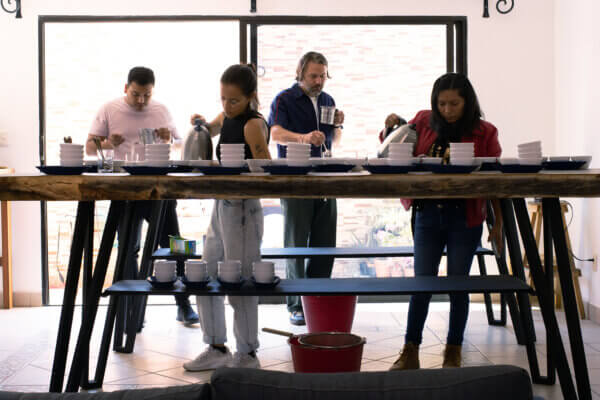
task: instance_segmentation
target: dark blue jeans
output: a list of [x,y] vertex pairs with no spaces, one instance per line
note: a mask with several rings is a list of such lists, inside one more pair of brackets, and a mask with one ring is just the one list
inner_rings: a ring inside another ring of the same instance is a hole
[[[447,272],[448,276],[468,275],[474,255],[480,241],[482,233],[482,225],[470,228],[466,226],[466,219],[464,207],[458,203],[445,203],[441,207],[431,202],[425,202],[425,204],[417,208],[416,214],[414,238],[414,268],[416,276],[437,276],[444,247],[447,247]],[[422,336],[431,296],[427,294],[411,295],[408,316],[407,329],[405,341],[421,345]],[[447,344],[461,345],[468,315],[469,303],[468,293],[450,294],[450,318]]]

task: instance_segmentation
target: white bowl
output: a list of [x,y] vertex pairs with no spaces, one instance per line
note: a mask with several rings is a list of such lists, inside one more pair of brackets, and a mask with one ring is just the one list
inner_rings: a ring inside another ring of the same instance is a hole
[[497,157],[475,157],[476,162],[483,163],[496,163],[497,161]]
[[311,145],[306,143],[287,143],[287,145],[286,145],[288,149],[310,149]]
[[461,159],[455,160],[457,159],[451,159],[450,162],[451,165],[466,166],[470,166],[475,165],[475,161],[472,157],[472,159]]
[[442,163],[442,158],[440,157],[423,157],[421,158],[421,162],[422,164],[433,165],[437,165]]
[[413,164],[412,158],[407,158],[409,159],[401,159],[403,160],[397,159],[388,159],[388,164],[386,165],[397,166],[409,166]]
[[146,144],[144,147],[146,151],[169,151],[171,146],[171,144],[167,143],[156,143],[152,144]]
[[59,151],[59,153],[64,154],[83,153],[84,151],[83,147],[74,147],[70,148],[66,147],[61,147]]
[[397,151],[408,151],[412,152],[414,147],[413,143],[390,143],[388,147],[390,152]]
[[379,166],[384,165],[388,165],[388,159],[386,158],[369,158],[368,161],[368,165]]
[[60,158],[62,160],[82,160],[84,156],[82,155],[84,154],[79,154],[81,155],[60,155],[59,159]]
[[312,165],[323,165],[327,163],[328,158],[327,158],[312,157],[308,159],[311,161]]
[[244,148],[245,144],[246,143],[222,143],[220,144],[221,148]]
[[61,160],[60,163],[61,166],[82,166],[83,164],[83,160]]
[[549,158],[548,156],[548,161],[555,162],[563,162],[570,161],[571,157],[569,156],[550,156]]
[[221,160],[221,166],[225,167],[238,168],[242,167],[246,164],[245,160],[236,160],[232,161],[226,160]]
[[584,169],[587,169],[589,166],[592,159],[592,156],[572,156],[571,159],[573,161],[583,161],[586,163],[580,168]]
[[79,149],[83,151],[84,145],[82,144],[64,143],[60,143],[60,149],[62,150],[67,149]]
[[145,158],[145,160],[150,161],[150,160],[155,161],[166,161],[170,159],[169,155],[160,155],[162,156],[154,155],[147,155]]
[[449,145],[450,149],[470,149],[474,148],[474,143],[472,142],[462,142],[458,143],[454,142],[451,142]]
[[239,157],[235,156],[235,157],[228,156],[224,156],[222,155],[220,159],[222,161],[240,161],[244,160],[244,157]]
[[522,165],[541,165],[543,160],[542,156],[538,158],[519,158],[519,164]]
[[310,166],[312,165],[312,163],[309,159],[303,160],[288,159],[287,161],[287,165],[290,166],[295,166],[299,167]]
[[537,140],[538,141],[534,141],[518,144],[518,148],[538,147],[542,148],[541,147],[541,141]]
[[510,157],[507,157],[503,158],[499,158],[498,161],[500,164],[505,165],[515,165],[519,164],[519,159],[517,158]]

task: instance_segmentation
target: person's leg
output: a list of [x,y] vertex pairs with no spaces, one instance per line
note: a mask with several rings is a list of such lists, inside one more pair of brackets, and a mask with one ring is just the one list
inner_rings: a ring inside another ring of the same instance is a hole
[[[427,206],[416,212],[415,223],[414,248],[414,268],[415,276],[436,276],[438,273],[439,265],[444,248],[446,244],[446,234],[441,225],[439,208],[433,206]],[[411,295],[408,314],[405,342],[410,342],[419,346],[422,341],[422,335],[428,311],[431,295],[427,294]]]
[[[284,217],[284,247],[307,247],[310,230],[310,222],[312,219],[312,208],[309,208],[311,203],[311,199],[281,199],[281,203]],[[286,270],[288,279],[300,279],[305,278],[305,262],[304,258],[299,258],[295,259],[286,259]],[[302,311],[302,305],[299,296],[287,296],[287,308],[289,312],[293,313]]]
[[[180,235],[179,227],[176,209],[177,205],[176,200],[166,200],[164,205],[165,209],[165,214],[162,227],[159,238],[159,244],[161,248],[169,248],[170,244],[169,235]],[[177,313],[176,320],[183,322],[185,326],[187,326],[198,323],[199,319],[198,315],[191,306],[188,295],[182,294],[174,295],[177,306]],[[177,276],[183,276],[184,272],[183,265],[178,265],[177,270]]]
[[[336,198],[330,199],[312,199],[314,212],[309,239],[309,247],[336,247],[337,217],[337,207]],[[312,257],[307,261],[306,278],[327,278],[331,276],[334,261],[334,257]]]
[[[470,271],[475,252],[481,239],[482,231],[482,225],[470,228],[466,226],[466,219],[464,215],[464,210],[456,210],[452,219],[449,223],[447,251],[448,267],[448,276],[468,276]],[[462,345],[464,332],[468,316],[469,304],[469,293],[456,293],[450,295],[450,307],[449,330],[447,338],[447,344],[459,346]]]
[[[437,275],[441,258],[446,240],[446,234],[441,223],[441,217],[440,210],[434,205],[417,210],[415,214],[414,243],[414,266],[415,276],[433,276]],[[389,369],[393,370],[416,369],[420,368],[418,351],[422,340],[422,334],[427,316],[429,303],[432,295],[427,294],[411,295],[409,307],[404,347],[399,357]]]
[[[263,215],[260,201],[256,199],[244,200],[224,201],[222,220],[223,239],[225,259],[236,259],[242,262],[242,276],[247,279],[252,276],[252,262],[261,260],[260,249],[263,233]],[[255,352],[259,345],[258,338],[258,296],[229,296],[229,301],[234,310],[234,334],[236,339],[237,351],[233,360],[235,367],[259,367],[258,361],[255,356]]]
[[[231,354],[225,345],[227,339],[225,319],[224,296],[196,296],[200,325],[203,332],[203,341],[211,346],[193,360],[184,364],[185,369],[191,371],[199,371],[209,369],[213,369],[227,365],[231,360]],[[215,200],[210,224],[205,241],[203,258],[207,263],[210,277],[214,279],[217,277],[217,262],[224,259],[222,221],[221,223],[222,200]]]

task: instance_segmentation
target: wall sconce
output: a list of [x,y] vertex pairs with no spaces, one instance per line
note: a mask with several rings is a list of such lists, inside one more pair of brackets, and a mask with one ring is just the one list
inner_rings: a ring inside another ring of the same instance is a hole
[[[497,0],[496,5],[496,10],[501,14],[507,14],[513,10],[514,6],[514,0]],[[484,9],[483,16],[484,18],[488,18],[490,17],[488,4],[489,0],[484,0]],[[501,9],[501,5],[502,3],[502,7]]]
[[[0,0],[0,5],[5,12],[10,13],[14,13],[16,14],[15,18],[22,18],[21,9],[21,0],[7,0],[6,1],[9,8],[4,4],[5,0]],[[14,1],[14,9],[12,9],[12,5],[13,1]]]

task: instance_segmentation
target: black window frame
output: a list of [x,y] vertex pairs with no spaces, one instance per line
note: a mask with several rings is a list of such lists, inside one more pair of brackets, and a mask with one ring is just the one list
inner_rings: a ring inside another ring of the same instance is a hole
[[[467,75],[467,16],[461,16],[272,16],[250,15],[195,15],[177,16],[169,15],[147,16],[97,16],[75,15],[39,15],[38,20],[38,78],[39,100],[39,153],[40,165],[46,165],[45,76],[45,25],[53,23],[93,23],[132,22],[188,22],[211,21],[239,21],[239,52],[240,62],[257,64],[258,56],[258,27],[262,25],[446,25],[446,72],[458,72]],[[41,201],[41,241],[42,305],[49,305],[48,237],[47,226],[47,206],[45,201]]]

